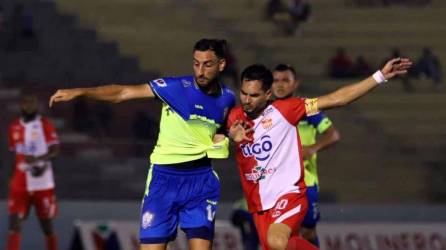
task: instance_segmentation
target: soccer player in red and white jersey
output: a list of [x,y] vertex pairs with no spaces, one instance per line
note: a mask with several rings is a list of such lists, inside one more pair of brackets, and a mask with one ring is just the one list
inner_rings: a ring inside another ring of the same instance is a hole
[[10,124],[9,131],[9,149],[15,153],[15,163],[10,185],[8,206],[9,212],[9,232],[7,244],[7,250],[18,250],[20,246],[21,223],[26,219],[31,206],[34,206],[42,229],[45,237],[48,250],[57,250],[57,239],[53,229],[52,221],[56,214],[57,210],[56,198],[54,191],[55,184],[50,160],[58,154],[59,148],[58,136],[53,125],[47,118],[43,117],[38,114],[38,101],[36,95],[29,93],[23,93],[20,102],[20,106],[21,116]]
[[[271,87],[273,80],[272,73],[265,67],[261,65],[251,65],[242,72],[242,83],[240,91],[241,106],[231,109],[228,120],[229,135],[236,144],[236,157],[244,193],[248,203],[249,210],[253,215],[261,244],[264,250],[272,249],[277,250],[292,249],[318,249],[309,242],[298,236],[300,225],[307,211],[306,187],[304,181],[304,169],[302,159],[302,151],[296,124],[306,116],[314,115],[320,110],[346,105],[364,95],[378,85],[397,75],[405,74],[411,63],[409,59],[396,58],[388,62],[382,69],[363,81],[343,87],[329,94],[314,99],[290,98],[280,100],[271,101]],[[294,236],[293,245],[289,244],[290,236]]]

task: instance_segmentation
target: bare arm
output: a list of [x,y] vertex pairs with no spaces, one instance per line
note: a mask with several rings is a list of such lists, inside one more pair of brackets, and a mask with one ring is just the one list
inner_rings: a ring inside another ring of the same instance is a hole
[[316,143],[310,146],[303,147],[302,149],[303,153],[303,157],[306,158],[319,151],[325,149],[334,144],[338,141],[340,140],[340,134],[338,130],[332,125],[326,130],[316,142]]
[[[380,84],[371,76],[363,80],[353,84],[348,85],[326,95],[317,98],[317,108],[320,110],[328,109],[342,106],[346,105],[352,102],[361,97]],[[412,63],[409,59],[403,58],[396,58],[387,62],[385,66],[380,70],[386,80],[392,79],[394,76],[406,74]]]
[[84,88],[65,89],[57,90],[55,94],[52,95],[49,102],[50,107],[54,104],[52,103],[69,101],[77,97],[83,96],[91,99],[111,102],[116,103],[132,99],[145,98],[153,98],[154,94],[152,90],[148,84],[130,85],[118,85],[112,84],[98,87]]

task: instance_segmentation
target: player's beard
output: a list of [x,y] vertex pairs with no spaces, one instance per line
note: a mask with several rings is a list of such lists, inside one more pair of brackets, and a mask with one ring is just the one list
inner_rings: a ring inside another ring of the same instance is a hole
[[23,118],[24,122],[28,122],[34,120],[36,118],[37,114],[37,112],[29,112],[21,111],[21,117]]
[[204,76],[200,76],[195,78],[195,81],[198,86],[203,92],[207,93],[211,92],[214,94],[218,93],[218,89],[219,83],[218,85],[219,79],[219,77],[217,76],[212,79],[207,78]]
[[243,105],[243,109],[246,114],[249,118],[253,120],[260,116],[264,110],[267,106],[269,102],[266,102],[265,104],[260,107],[255,108],[251,111],[249,111],[245,109],[245,105]]

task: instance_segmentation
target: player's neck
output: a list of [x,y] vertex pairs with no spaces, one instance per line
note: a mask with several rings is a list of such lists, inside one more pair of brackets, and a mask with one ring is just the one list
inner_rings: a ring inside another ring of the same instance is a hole
[[21,116],[21,118],[24,123],[28,123],[34,121],[36,119],[38,114],[37,113],[29,114],[23,113]]
[[221,93],[221,87],[217,80],[210,82],[208,85],[204,86],[199,86],[198,84],[199,89],[203,92],[209,95],[216,96],[220,95]]
[[252,112],[250,113],[246,113],[247,116],[252,120],[254,120],[263,115],[264,112],[266,108],[271,102],[269,101],[264,105],[265,106],[257,111]]

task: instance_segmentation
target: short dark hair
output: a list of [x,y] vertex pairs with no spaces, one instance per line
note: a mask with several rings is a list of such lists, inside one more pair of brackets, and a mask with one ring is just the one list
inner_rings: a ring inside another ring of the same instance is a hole
[[279,64],[275,67],[274,71],[283,72],[288,71],[292,72],[294,78],[297,79],[297,75],[295,69],[291,65],[287,64]]
[[254,64],[244,69],[241,75],[241,81],[246,80],[250,81],[257,80],[261,81],[262,83],[262,88],[265,92],[271,88],[273,81],[273,76],[271,72],[266,66],[259,64]]
[[204,51],[213,50],[216,55],[219,59],[225,58],[227,51],[227,44],[226,40],[222,39],[201,39],[195,44],[193,52],[194,51]]

